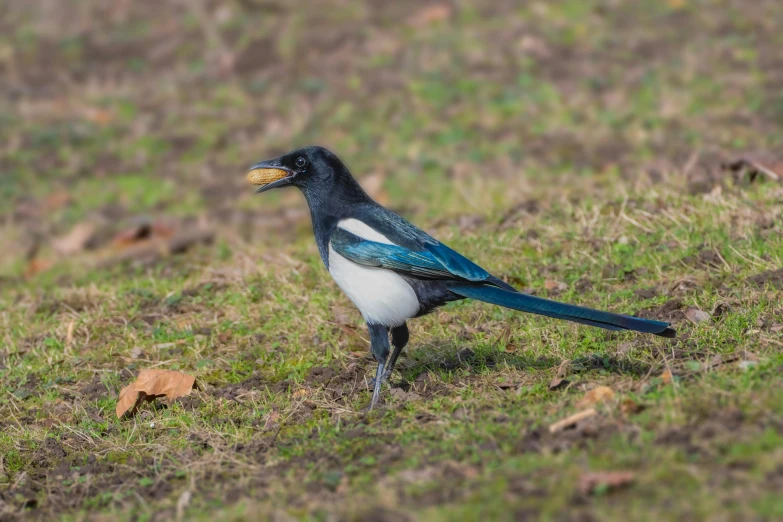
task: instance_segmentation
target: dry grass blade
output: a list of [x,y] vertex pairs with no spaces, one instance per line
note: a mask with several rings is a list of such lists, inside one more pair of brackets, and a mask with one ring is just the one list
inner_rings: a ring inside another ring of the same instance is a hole
[[597,410],[590,408],[574,414],[550,425],[549,429],[550,433],[555,433],[572,426],[583,420],[584,420],[597,414]]

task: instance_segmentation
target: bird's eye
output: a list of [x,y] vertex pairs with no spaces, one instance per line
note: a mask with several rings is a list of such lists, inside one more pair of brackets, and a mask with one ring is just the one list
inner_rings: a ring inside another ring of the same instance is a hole
[[298,157],[295,161],[296,166],[300,168],[304,167],[307,164],[307,160],[303,157]]

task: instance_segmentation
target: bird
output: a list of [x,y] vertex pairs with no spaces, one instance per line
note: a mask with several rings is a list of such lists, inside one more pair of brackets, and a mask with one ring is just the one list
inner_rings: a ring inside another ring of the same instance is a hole
[[378,404],[383,382],[390,377],[400,354],[409,341],[408,321],[426,314],[447,303],[464,299],[472,299],[511,309],[611,330],[629,330],[673,339],[677,335],[670,323],[618,314],[559,302],[523,293],[372,199],[362,188],[340,158],[328,149],[318,146],[308,146],[251,166],[246,175],[248,182],[257,187],[256,194],[292,185],[300,190],[309,206],[314,237],[321,258],[331,277],[358,309],[367,324],[371,353],[377,365],[369,411]]

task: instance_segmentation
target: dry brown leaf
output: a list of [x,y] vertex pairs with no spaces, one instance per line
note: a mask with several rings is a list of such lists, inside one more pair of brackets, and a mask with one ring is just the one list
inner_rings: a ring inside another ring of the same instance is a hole
[[310,395],[310,391],[308,389],[304,388],[299,388],[301,389],[296,390],[292,395],[293,398],[297,398],[306,397]]
[[131,239],[127,240],[115,238],[114,251],[98,260],[96,264],[97,268],[105,268],[127,261],[151,263],[170,255],[179,254],[198,244],[208,244],[214,240],[214,231],[210,229],[197,229],[186,230],[174,235],[164,229],[157,236],[142,238],[137,240]]
[[609,386],[599,386],[590,390],[577,402],[576,407],[583,408],[612,400],[616,394]]
[[673,376],[670,370],[666,368],[662,373],[660,377],[662,381],[665,385],[671,384],[673,380]]
[[568,288],[567,284],[554,280],[547,279],[544,284],[545,289],[548,291],[563,291]]
[[94,236],[97,229],[95,223],[83,222],[76,225],[71,231],[64,235],[52,240],[52,246],[57,253],[65,256],[74,254],[82,251]]
[[447,4],[434,4],[422,9],[407,20],[409,24],[414,27],[421,27],[449,19],[452,13],[452,8]]
[[567,359],[562,361],[558,369],[554,378],[550,381],[549,386],[549,390],[555,390],[559,388],[563,387],[569,384],[569,381],[565,378],[569,373],[571,364],[570,360]]
[[127,411],[131,416],[142,402],[154,400],[155,398],[164,396],[171,400],[188,395],[195,386],[195,377],[174,370],[146,369],[141,371],[136,380],[121,390],[116,408],[117,417],[121,418]]
[[272,410],[266,418],[263,430],[269,430],[275,428],[278,424],[280,418],[280,414],[276,411]]
[[635,474],[631,471],[599,471],[585,473],[580,477],[579,484],[579,488],[582,494],[586,495],[595,493],[600,490],[607,491],[615,490],[632,484],[635,479]]
[[629,342],[623,342],[618,345],[615,350],[615,355],[619,357],[627,355],[634,347],[633,343]]
[[72,200],[70,193],[64,190],[61,190],[47,196],[44,201],[44,209],[47,211],[53,211],[63,207],[70,203]]
[[551,391],[553,391],[566,386],[571,382],[565,378],[555,377],[549,382],[548,389]]
[[581,411],[554,423],[549,428],[550,433],[555,433],[572,426],[583,420],[598,414],[596,410],[592,408]]
[[631,399],[626,399],[621,402],[620,407],[620,411],[625,415],[631,415],[639,413],[645,409],[644,405],[638,403]]
[[113,237],[112,242],[113,246],[121,248],[136,244],[148,239],[166,239],[170,238],[174,235],[174,231],[171,226],[160,221],[151,222],[142,220],[132,226],[120,231]]
[[112,122],[114,118],[114,115],[111,110],[101,108],[88,107],[84,108],[83,115],[85,119],[100,126],[105,126]]
[[690,308],[684,312],[685,317],[691,321],[697,324],[710,321],[711,317],[709,313],[704,312],[695,308]]
[[34,258],[29,261],[25,269],[24,275],[26,279],[36,275],[49,269],[53,266],[53,262],[51,260],[38,258]]

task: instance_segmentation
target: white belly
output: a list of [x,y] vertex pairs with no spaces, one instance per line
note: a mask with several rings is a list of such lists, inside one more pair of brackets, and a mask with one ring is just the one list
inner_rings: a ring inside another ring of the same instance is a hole
[[358,308],[368,323],[390,326],[399,326],[419,312],[419,303],[415,293],[410,285],[399,275],[392,271],[378,268],[359,265],[345,258],[335,251],[329,243],[329,271],[336,283]]

